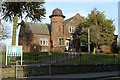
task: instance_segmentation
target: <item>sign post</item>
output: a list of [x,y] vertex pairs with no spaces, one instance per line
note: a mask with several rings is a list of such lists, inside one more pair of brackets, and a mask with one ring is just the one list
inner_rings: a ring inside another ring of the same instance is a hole
[[21,56],[21,66],[22,64],[22,46],[7,46],[6,51],[6,66],[7,64],[7,57],[10,56],[15,56],[13,57],[17,56]]

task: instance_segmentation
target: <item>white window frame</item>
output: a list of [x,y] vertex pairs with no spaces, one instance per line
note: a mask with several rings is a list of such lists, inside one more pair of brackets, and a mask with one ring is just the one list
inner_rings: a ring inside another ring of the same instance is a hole
[[48,47],[48,39],[46,39],[46,44]]
[[[48,46],[48,39],[46,38],[40,38],[40,45],[43,46]],[[45,43],[43,43],[44,42],[45,40]],[[42,40],[42,43],[41,42]]]
[[40,45],[43,45],[43,40],[44,39],[40,38]]
[[72,32],[74,33],[74,29],[75,30],[73,26],[72,28]]
[[73,26],[69,26],[69,33],[74,33],[75,29]]

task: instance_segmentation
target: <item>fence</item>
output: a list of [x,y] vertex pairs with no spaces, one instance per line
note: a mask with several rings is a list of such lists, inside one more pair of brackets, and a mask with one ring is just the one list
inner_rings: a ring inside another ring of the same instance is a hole
[[[96,55],[90,54],[92,55],[88,54],[83,54],[75,53],[77,54],[73,53],[66,53],[54,52],[50,54],[46,52],[42,53],[37,52],[35,53],[24,53],[23,56],[23,65],[36,64],[114,64],[112,63],[117,64],[119,64],[120,63],[119,59],[120,61],[120,55],[114,54],[102,54]],[[8,57],[8,65],[15,65],[17,60],[18,62],[19,60],[19,65],[20,63],[20,57]],[[3,58],[2,62],[4,66],[5,64],[5,53],[2,58]]]
[[[4,60],[3,61],[3,76],[5,77],[17,77],[17,78],[21,77],[44,76],[48,76],[60,74],[80,73],[93,72],[110,71],[115,71],[119,70],[118,65],[119,67],[120,60],[119,62],[120,56],[118,55],[112,54],[108,54],[92,55],[87,54],[71,53],[67,53],[53,52],[50,54],[46,52],[42,53],[37,52],[35,53],[24,53],[23,56],[23,65],[20,65],[19,57],[10,57],[10,61],[8,61],[8,67],[5,67]],[[13,72],[11,74],[7,74],[7,76],[6,76],[7,71],[8,73],[9,71]],[[18,61],[17,65],[15,67],[16,61]],[[4,54],[3,58],[5,56]],[[10,66],[13,65],[12,67]],[[5,70],[6,72],[4,72]]]

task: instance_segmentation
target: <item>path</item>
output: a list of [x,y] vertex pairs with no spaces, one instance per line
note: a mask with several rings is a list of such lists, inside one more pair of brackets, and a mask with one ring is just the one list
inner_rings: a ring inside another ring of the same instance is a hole
[[64,57],[65,58],[61,58],[54,60],[53,60],[42,62],[42,64],[51,64],[49,63],[53,64],[63,62],[68,60],[73,59],[80,56],[78,53],[74,53],[73,52],[69,53],[65,53],[69,55]]

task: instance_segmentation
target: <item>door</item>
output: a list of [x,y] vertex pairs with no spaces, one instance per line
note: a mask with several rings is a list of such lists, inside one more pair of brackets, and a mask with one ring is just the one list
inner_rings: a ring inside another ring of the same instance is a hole
[[69,49],[69,40],[66,40],[66,46],[65,44],[66,47],[67,52]]

